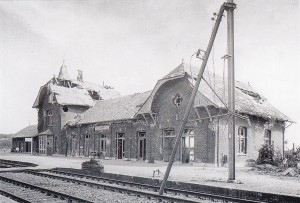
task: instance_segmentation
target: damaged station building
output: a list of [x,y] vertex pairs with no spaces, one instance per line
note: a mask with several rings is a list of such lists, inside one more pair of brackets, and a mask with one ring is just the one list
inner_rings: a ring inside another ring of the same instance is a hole
[[[67,68],[63,65],[57,78],[53,78],[41,87],[33,107],[38,109],[38,134],[33,141],[35,153],[50,155],[55,154],[64,154],[74,156],[89,156],[96,155],[100,158],[134,160],[152,162],[156,160],[163,161],[169,161],[175,141],[178,132],[198,73],[197,68],[182,63],[157,82],[153,90],[121,97],[117,91],[110,87],[84,82],[82,78],[82,72],[79,72],[77,80],[72,80],[68,77]],[[227,88],[222,77],[214,76],[214,85],[210,85],[206,80],[201,82],[175,159],[184,163],[192,162],[213,163],[218,164],[226,159],[228,152],[228,122],[229,114],[226,107],[227,95]],[[270,145],[280,153],[284,154],[284,132],[287,122],[293,121],[272,106],[262,95],[258,93],[247,83],[236,81],[235,93],[236,97],[236,162],[243,162],[247,159],[257,159],[259,148],[264,144]]]

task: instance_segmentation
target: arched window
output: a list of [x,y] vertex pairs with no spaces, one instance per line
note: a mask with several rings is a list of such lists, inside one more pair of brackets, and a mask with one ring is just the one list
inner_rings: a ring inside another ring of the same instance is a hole
[[53,126],[53,111],[52,110],[48,110],[47,113],[47,122],[48,126]]
[[245,154],[247,153],[247,128],[245,127],[239,127],[238,130],[238,137],[239,147],[239,151],[237,152]]
[[174,104],[178,107],[180,106],[183,100],[183,98],[178,94],[176,94],[173,100]]

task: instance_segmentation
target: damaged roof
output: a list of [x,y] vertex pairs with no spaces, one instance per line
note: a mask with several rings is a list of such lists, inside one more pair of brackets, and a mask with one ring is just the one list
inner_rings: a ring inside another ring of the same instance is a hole
[[[266,98],[259,93],[248,83],[243,82],[239,81],[235,81],[235,107],[237,112],[262,117],[268,119],[272,119],[284,121],[293,121],[278,110],[269,103]],[[216,107],[225,107],[223,103],[227,106],[228,96],[227,79],[217,75],[216,74],[214,78],[212,74],[205,70],[203,77],[210,85],[221,99],[224,102],[222,103],[210,88],[208,84],[203,80],[201,82],[194,103],[194,107],[207,106],[212,105]],[[199,72],[199,68],[182,63],[174,69],[160,80],[159,80],[146,103],[142,107],[138,113],[142,113],[151,112],[151,108],[152,98],[161,85],[170,80],[187,76],[192,86],[195,84],[197,76]]]
[[100,122],[111,121],[131,119],[133,119],[135,115],[138,111],[140,107],[146,100],[149,96],[151,92],[152,91],[148,91],[143,93],[138,93],[131,95],[120,97],[115,99],[99,101],[96,102],[95,106],[89,109],[85,112],[84,112],[81,117],[82,119],[77,123],[79,124],[83,124]]
[[26,127],[19,131],[11,137],[15,138],[18,138],[33,137],[38,134],[37,125],[30,125]]
[[[91,95],[96,92],[102,100],[111,99],[115,98],[120,97],[120,93],[113,89],[113,88],[93,83],[74,80],[70,79],[67,70],[66,66],[63,64],[60,69],[59,75],[56,79],[54,75],[54,77],[44,85],[41,87],[33,105],[33,109],[39,107],[42,103],[47,93],[49,96],[49,102],[56,102],[61,105],[72,105],[85,106],[89,107],[94,106],[95,102]],[[59,82],[65,82],[69,86],[63,85],[58,85]]]
[[70,88],[50,84],[49,87],[51,92],[50,97],[54,96],[58,104],[65,105],[73,105],[86,106],[90,106],[88,107],[94,106],[95,101],[93,100],[86,89]]
[[108,88],[106,87],[95,83],[85,82],[75,80],[71,80],[72,84],[76,84],[78,88],[83,89],[89,90],[90,91],[94,91],[100,94],[101,98],[104,100],[111,99],[115,98],[120,97],[120,93],[115,90],[111,88]]

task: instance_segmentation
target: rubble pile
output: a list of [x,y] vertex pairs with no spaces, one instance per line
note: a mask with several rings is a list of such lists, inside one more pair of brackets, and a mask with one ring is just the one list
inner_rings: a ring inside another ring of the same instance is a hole
[[296,177],[300,177],[300,167],[286,167],[282,165],[278,166],[270,165],[272,164],[259,164],[261,165],[257,165],[250,170],[256,171],[259,174],[265,174],[277,176],[287,176]]
[[103,173],[104,171],[104,166],[99,162],[92,158],[90,161],[86,161],[82,163],[82,170],[87,172],[90,173],[94,174],[99,173]]
[[296,151],[292,150],[286,152],[284,158],[281,157],[280,151],[276,150],[271,146],[267,145],[262,145],[262,146],[259,150],[259,154],[257,160],[255,161],[250,159],[245,161],[245,167],[252,167],[251,171],[252,170],[255,171],[259,174],[265,174],[279,176],[283,176],[300,177],[300,149],[299,147]]

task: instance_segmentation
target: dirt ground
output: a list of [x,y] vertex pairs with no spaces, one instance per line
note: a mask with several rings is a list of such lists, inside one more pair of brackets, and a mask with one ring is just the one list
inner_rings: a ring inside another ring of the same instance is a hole
[[[232,183],[227,183],[228,173],[228,168],[224,167],[215,167],[214,165],[204,164],[187,164],[175,163],[172,168],[169,179],[170,180],[195,183],[199,184],[248,190],[272,193],[291,195],[300,197],[300,177],[291,177],[287,176],[270,174],[266,173],[262,174],[257,171],[249,167],[244,167],[239,164],[236,168],[236,181]],[[104,166],[104,171],[108,173],[112,173],[145,177],[149,178],[153,178],[153,171],[159,169],[162,173],[158,175],[155,173],[155,178],[162,179],[167,166],[167,162],[162,162],[148,163],[136,161],[112,160],[99,160]],[[51,168],[58,167],[81,168],[81,163],[89,159],[87,158],[56,156],[39,156],[27,154],[0,153],[0,159],[7,159],[28,162],[34,163],[40,165],[34,168]],[[8,170],[6,169],[0,169],[0,170]]]

